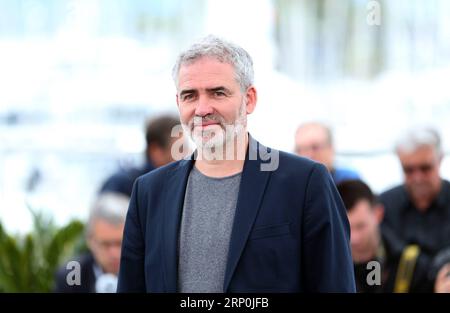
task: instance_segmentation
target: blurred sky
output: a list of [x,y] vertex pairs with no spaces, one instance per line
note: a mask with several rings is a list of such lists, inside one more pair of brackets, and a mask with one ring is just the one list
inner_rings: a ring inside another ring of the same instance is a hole
[[[331,125],[335,133],[339,163],[357,170],[377,192],[402,182],[400,167],[392,151],[393,143],[403,130],[418,125],[433,125],[442,133],[446,152],[450,151],[450,15],[450,0],[406,0],[384,1],[346,0],[189,0],[185,1],[167,0],[0,0],[0,220],[8,229],[22,231],[30,228],[30,216],[26,206],[50,212],[60,224],[73,217],[85,218],[101,182],[121,165],[141,163],[144,144],[143,127],[145,118],[164,112],[176,112],[175,91],[170,74],[176,55],[196,39],[210,33],[222,36],[243,46],[254,57],[256,86],[259,94],[257,109],[249,118],[249,131],[260,141],[276,148],[292,151],[294,133],[298,124],[310,120],[323,121]],[[380,25],[370,25],[367,18],[380,8]],[[450,164],[446,157],[442,169],[443,176],[450,179]]]

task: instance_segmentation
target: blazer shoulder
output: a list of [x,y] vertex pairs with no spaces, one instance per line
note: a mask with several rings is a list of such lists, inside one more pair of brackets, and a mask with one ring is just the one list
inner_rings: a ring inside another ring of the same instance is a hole
[[186,164],[186,162],[190,162],[187,160],[182,160],[178,161],[175,161],[155,169],[141,176],[136,180],[136,184],[138,183],[145,186],[158,184],[162,183],[167,175],[178,168]]
[[301,157],[289,152],[279,151],[279,167],[281,171],[295,173],[296,175],[309,176],[316,167],[325,167],[319,163],[304,157]]

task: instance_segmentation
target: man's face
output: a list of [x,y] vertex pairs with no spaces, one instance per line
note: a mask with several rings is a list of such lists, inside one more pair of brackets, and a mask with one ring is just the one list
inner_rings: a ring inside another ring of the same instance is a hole
[[121,250],[121,246],[124,227],[124,224],[114,225],[100,219],[94,221],[92,232],[88,240],[88,244],[90,249],[93,254],[95,259],[105,272],[110,273],[117,274],[119,270]]
[[[155,167],[160,167],[165,165],[176,160],[180,160],[185,156],[188,151],[180,151],[179,147],[184,147],[186,146],[184,134],[182,132],[177,136],[169,138],[169,143],[167,147],[163,147],[155,143],[151,144],[147,149],[147,156],[152,163]],[[174,147],[175,151],[171,151]],[[176,147],[173,146],[176,145]]]
[[417,200],[424,199],[429,199],[435,197],[440,190],[441,180],[439,173],[441,158],[432,146],[423,146],[411,152],[398,151],[398,155],[403,169],[405,180],[405,184],[413,199]]
[[368,200],[359,200],[356,204],[348,213],[347,211],[351,230],[351,245],[353,260],[357,263],[367,262],[376,254],[376,244],[379,234],[378,228],[380,221],[381,223],[383,208],[378,206],[372,207]]
[[295,152],[299,155],[305,157],[323,164],[330,170],[333,166],[334,156],[334,151],[332,146],[328,139],[327,132],[321,127],[313,125],[309,126],[301,127],[297,132],[295,142]]
[[181,122],[184,128],[198,147],[207,147],[222,146],[228,141],[232,140],[246,129],[247,121],[247,115],[252,112],[256,103],[256,90],[251,86],[244,94],[236,80],[234,68],[229,63],[222,63],[212,58],[204,57],[190,64],[182,65],[179,72],[178,81],[177,102],[179,109]]

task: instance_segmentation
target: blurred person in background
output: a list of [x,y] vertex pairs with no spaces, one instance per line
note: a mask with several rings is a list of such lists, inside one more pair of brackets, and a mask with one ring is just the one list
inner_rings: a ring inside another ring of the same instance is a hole
[[335,183],[337,184],[342,181],[349,179],[359,179],[359,175],[355,171],[348,169],[336,167],[335,162],[335,151],[331,129],[320,122],[309,122],[300,125],[296,131],[295,140],[295,153],[299,155],[321,163],[327,167]]
[[[419,255],[412,266],[404,266],[411,263],[407,258],[407,247],[388,229],[381,228],[380,225],[384,215],[384,209],[367,184],[360,180],[348,180],[339,183],[337,187],[346,208],[351,230],[351,245],[357,291],[361,293],[420,292],[433,292],[432,284],[428,280],[428,268],[430,260],[426,255]],[[373,261],[377,261],[380,266],[379,284],[373,283],[368,279],[375,267],[367,265]]]
[[[177,117],[169,115],[163,115],[148,120],[146,124],[146,134],[145,132],[146,145],[145,156],[146,162],[143,167],[123,169],[114,174],[105,181],[100,189],[100,193],[107,192],[117,192],[131,197],[132,188],[136,178],[151,171],[156,168],[160,167],[174,161],[174,159],[171,152],[172,146],[180,137],[173,137],[171,136],[173,128],[179,126],[180,122]],[[180,134],[183,136],[181,131]]]
[[77,274],[72,272],[73,268],[67,264],[59,269],[56,275],[56,283],[55,292],[66,293],[85,293],[108,292],[115,292],[117,285],[117,277],[119,269],[122,240],[125,220],[130,198],[120,193],[113,193],[109,192],[100,194],[90,212],[86,227],[86,241],[90,252],[76,258],[79,264],[80,276],[79,284],[71,284],[69,276]]
[[429,274],[430,280],[435,282],[434,285],[434,292],[439,293],[450,293],[450,247],[440,251],[437,256],[433,259],[432,267]]
[[414,128],[406,133],[397,143],[396,150],[404,175],[404,183],[381,194],[380,198],[385,208],[385,217],[382,225],[391,229],[399,238],[407,244],[415,244],[423,252],[433,257],[441,250],[450,246],[450,182],[440,177],[440,166],[444,155],[441,144],[441,139],[438,132],[431,128]]

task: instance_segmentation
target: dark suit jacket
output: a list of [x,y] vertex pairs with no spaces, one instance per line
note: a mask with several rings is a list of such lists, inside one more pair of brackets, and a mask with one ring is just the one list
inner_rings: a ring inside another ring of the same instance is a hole
[[77,260],[80,264],[80,285],[75,285],[71,286],[67,284],[66,279],[67,275],[73,270],[71,269],[66,269],[66,266],[61,267],[56,274],[54,292],[61,293],[95,293],[95,289],[96,279],[93,268],[95,263],[93,256],[89,253],[81,256]]
[[[248,157],[258,151],[264,151],[264,147],[251,138],[242,174],[223,287],[224,292],[355,292],[353,265],[349,244],[349,225],[343,203],[327,170],[323,165],[283,152],[279,152],[279,167],[274,171],[261,171],[261,166],[269,153],[257,153],[257,159],[253,160]],[[178,236],[187,180],[194,161],[190,159],[172,163],[140,177],[135,183],[125,226],[118,286],[118,292],[177,292]]]
[[132,192],[132,188],[135,181],[138,177],[151,171],[155,168],[149,160],[143,167],[139,168],[133,168],[123,169],[115,173],[106,180],[103,184],[99,192],[99,193],[112,192],[120,193],[130,197]]

